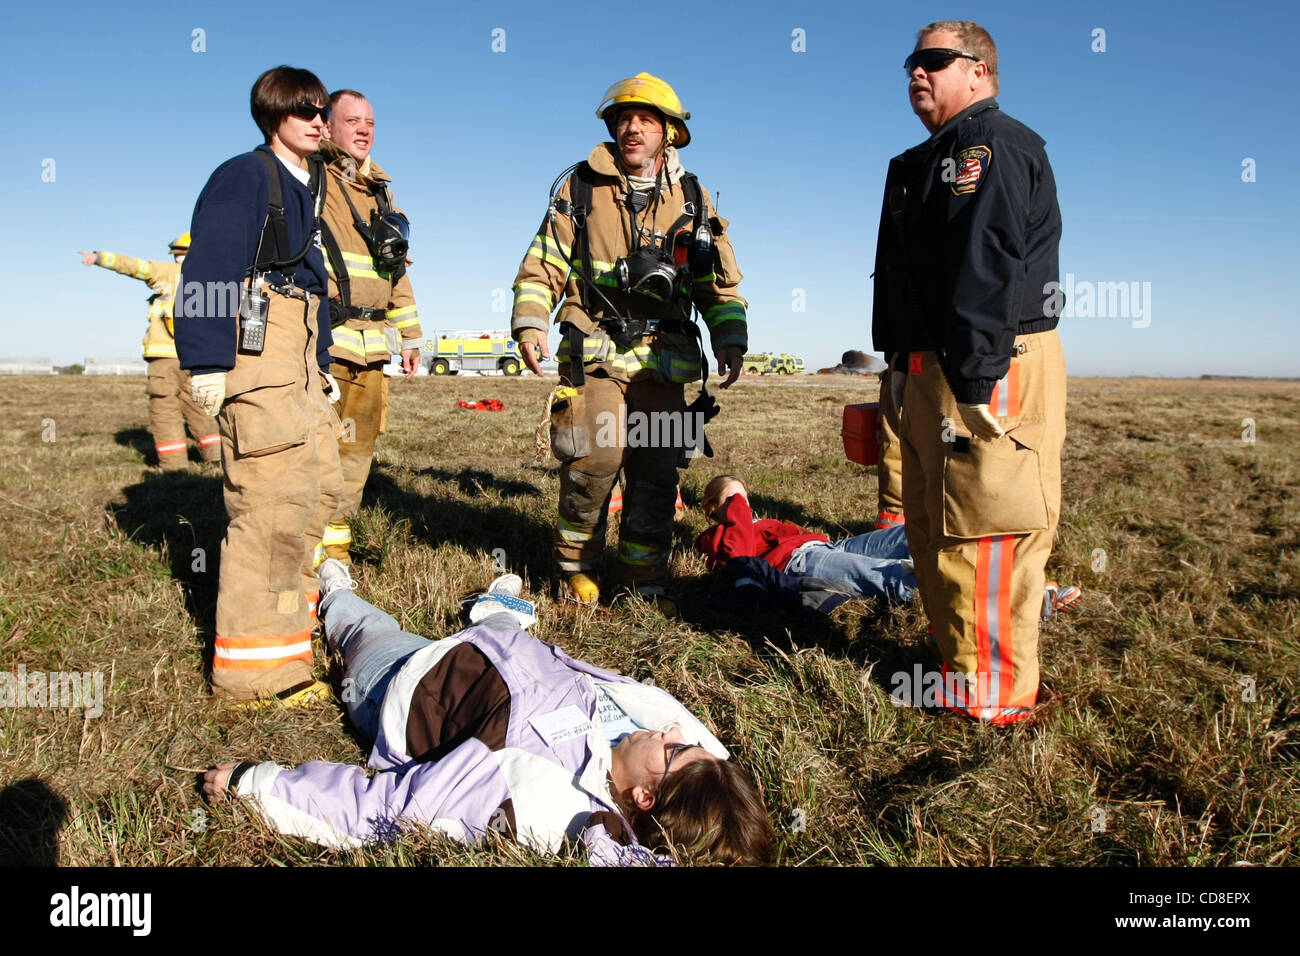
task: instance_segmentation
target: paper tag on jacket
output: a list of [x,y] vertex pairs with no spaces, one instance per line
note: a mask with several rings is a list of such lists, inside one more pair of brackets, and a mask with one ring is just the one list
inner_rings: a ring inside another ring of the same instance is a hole
[[591,719],[576,706],[571,704],[552,712],[530,718],[529,722],[550,747],[577,737],[585,736],[593,727]]

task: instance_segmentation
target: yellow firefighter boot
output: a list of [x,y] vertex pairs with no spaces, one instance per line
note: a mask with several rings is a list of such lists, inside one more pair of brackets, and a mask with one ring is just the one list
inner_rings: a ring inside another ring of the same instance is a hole
[[561,594],[565,600],[584,605],[594,605],[598,603],[600,595],[598,583],[591,577],[584,573],[578,572],[564,578],[561,582]]

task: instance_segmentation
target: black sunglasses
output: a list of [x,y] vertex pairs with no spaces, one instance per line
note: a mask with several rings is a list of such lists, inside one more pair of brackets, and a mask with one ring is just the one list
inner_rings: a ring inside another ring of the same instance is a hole
[[661,792],[667,781],[674,760],[678,754],[685,750],[700,748],[702,745],[686,743],[675,743],[668,746],[668,756],[664,773],[660,781],[658,789]]
[[904,63],[905,72],[911,74],[919,64],[926,73],[938,72],[948,67],[956,58],[964,58],[979,62],[981,58],[967,52],[945,48],[927,48],[915,51],[907,57]]
[[304,101],[299,101],[290,110],[291,115],[308,122],[313,121],[318,114],[323,121],[328,121],[330,113],[330,106],[320,106]]

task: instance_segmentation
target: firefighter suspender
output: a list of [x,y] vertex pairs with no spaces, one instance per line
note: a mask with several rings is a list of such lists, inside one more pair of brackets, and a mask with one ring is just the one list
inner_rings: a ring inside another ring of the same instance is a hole
[[[327,222],[323,218],[320,223],[323,246],[339,289],[339,298],[331,301],[331,325],[336,326],[351,318],[357,318],[358,314],[351,304],[350,290],[351,278],[339,244]],[[381,215],[389,212],[393,209],[386,186],[375,183],[369,190],[376,200]],[[341,186],[342,194],[353,217],[354,225],[365,239],[370,226],[360,216],[349,196],[346,186]],[[400,277],[400,272],[390,276],[394,282]],[[340,301],[342,305],[341,311],[337,306]]]

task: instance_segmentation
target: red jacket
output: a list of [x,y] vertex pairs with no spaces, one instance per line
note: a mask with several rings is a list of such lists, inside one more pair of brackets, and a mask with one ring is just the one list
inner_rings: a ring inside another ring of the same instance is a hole
[[754,520],[747,499],[737,493],[726,500],[719,510],[720,523],[706,530],[697,538],[696,545],[707,557],[711,567],[719,568],[732,558],[753,556],[760,557],[778,570],[783,570],[794,550],[804,544],[815,541],[828,542],[829,538],[822,534],[809,532],[795,524],[770,519]]

